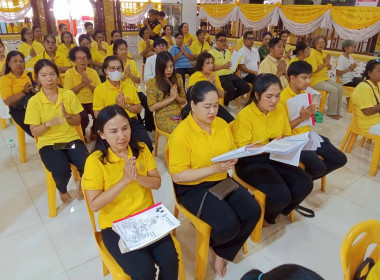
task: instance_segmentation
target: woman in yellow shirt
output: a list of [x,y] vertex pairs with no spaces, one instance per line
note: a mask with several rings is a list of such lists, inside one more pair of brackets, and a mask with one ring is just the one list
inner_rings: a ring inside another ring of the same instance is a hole
[[293,62],[298,61],[303,61],[310,56],[310,46],[307,42],[303,41],[301,41],[297,43],[295,48],[293,51],[293,53],[294,57],[289,61],[288,66]]
[[123,62],[116,56],[111,56],[104,59],[103,70],[104,74],[107,76],[107,80],[103,83],[96,87],[95,91],[94,91],[93,106],[94,113],[96,118],[100,110],[107,106],[116,104],[124,108],[130,117],[130,124],[132,132],[136,137],[137,140],[146,144],[152,152],[153,149],[152,143],[145,128],[140,120],[138,120],[137,114],[141,113],[142,108],[140,100],[135,89],[134,85],[121,80],[124,70]]
[[75,47],[73,35],[69,32],[68,31],[64,31],[61,35],[61,40],[62,44],[61,44],[57,47],[57,51],[61,53],[66,57],[69,59],[69,53],[72,48]]
[[86,47],[90,50],[91,54],[92,60],[89,61],[89,66],[92,67],[97,67],[98,69],[102,69],[104,60],[100,54],[98,50],[91,48],[91,39],[88,35],[84,34],[83,34],[79,36],[78,41],[80,46],[82,46]]
[[32,32],[31,28],[26,27],[21,30],[21,37],[22,43],[19,45],[18,50],[20,52],[24,55],[25,59],[25,65],[26,71],[33,71],[34,64],[38,61],[37,55],[41,53],[45,50],[42,44],[38,42],[34,41],[33,34],[33,30]]
[[108,251],[124,271],[133,279],[156,280],[156,263],[160,268],[158,279],[177,280],[178,276],[178,257],[171,236],[169,235],[143,248],[125,253],[121,253],[118,245],[120,237],[112,228],[113,222],[142,211],[153,205],[153,199],[151,193],[151,189],[159,189],[161,184],[161,178],[156,168],[154,158],[145,144],[137,141],[131,130],[130,119],[125,110],[117,105],[104,107],[99,113],[97,121],[97,137],[94,151],[87,159],[82,182],[90,209],[95,212],[99,211],[98,219],[103,242]]
[[155,115],[157,128],[169,134],[177,127],[181,120],[180,116],[181,106],[186,103],[186,94],[182,83],[182,79],[180,75],[175,73],[174,68],[174,62],[172,57],[168,51],[158,53],[156,60],[156,74],[155,78],[149,80],[146,85],[146,89],[148,105],[151,112],[156,112]]
[[86,129],[89,123],[89,115],[91,115],[93,120],[93,125],[91,128],[90,141],[95,140],[95,117],[93,109],[93,94],[96,87],[101,84],[100,79],[96,71],[88,67],[88,63],[91,58],[91,54],[89,49],[85,47],[75,47],[69,52],[70,59],[75,65],[74,67],[66,71],[65,76],[64,88],[71,90],[76,94],[84,109],[80,114],[81,118],[81,126],[84,138]]
[[104,32],[101,30],[95,30],[95,31],[92,37],[93,39],[92,43],[91,44],[91,48],[99,51],[100,55],[101,55],[103,60],[104,60],[107,55],[107,49],[109,46],[107,42],[105,40]]
[[210,51],[210,47],[208,43],[205,41],[205,37],[206,33],[203,29],[199,29],[196,33],[196,35],[197,39],[193,41],[190,47],[190,49],[195,58],[196,60],[202,52],[208,53]]
[[[186,209],[195,215],[201,210],[198,217],[212,227],[210,241],[210,248],[215,257],[215,269],[220,277],[224,277],[226,273],[226,261],[233,261],[238,252],[255,227],[261,215],[260,207],[252,195],[243,187],[237,184],[237,189],[221,200],[212,194],[208,193],[209,189],[225,179],[227,184],[236,184],[227,179],[227,171],[235,165],[237,159],[214,163],[210,160],[214,157],[230,151],[236,148],[229,125],[220,118],[216,117],[219,106],[217,90],[209,81],[200,81],[194,85],[189,93],[190,97],[191,111],[170,135],[168,143],[169,155],[168,166],[174,185],[177,198]],[[203,208],[200,207],[203,199]]]
[[173,36],[172,37],[173,27],[170,25],[165,25],[163,29],[164,33],[164,36],[162,37],[168,44],[168,45],[167,49],[169,49],[175,44],[175,40]]
[[[268,153],[252,156],[239,159],[235,169],[238,176],[244,181],[258,189],[266,195],[265,212],[265,225],[274,224],[278,219],[281,213],[287,215],[301,203],[312,190],[313,183],[310,177],[299,167],[286,164],[271,160]],[[260,141],[255,147],[259,147],[264,145],[274,139],[291,135],[291,129],[285,108],[281,105],[277,106],[280,99],[281,87],[281,82],[274,74],[260,74],[257,79],[254,85],[254,89],[247,104],[238,114],[235,120],[233,132],[236,146],[239,148]]]
[[309,57],[304,60],[312,66],[313,72],[311,78],[310,86],[315,89],[325,91],[329,93],[328,100],[328,105],[327,116],[333,119],[339,120],[343,116],[340,114],[343,92],[343,87],[335,82],[329,79],[328,75],[328,71],[332,67],[330,63],[331,58],[330,54],[326,54],[324,50],[326,43],[326,38],[322,35],[318,35],[313,39],[312,44],[312,48]]
[[358,85],[353,91],[352,96],[359,128],[362,132],[378,135],[380,135],[380,91],[379,93],[380,85],[380,59],[375,59],[369,61],[366,66],[363,76],[365,80]]
[[24,123],[26,109],[26,105],[31,96],[36,92],[31,78],[32,74],[25,71],[25,63],[23,54],[17,51],[12,51],[8,53],[6,60],[4,76],[0,77],[0,93],[5,105],[9,106],[9,113],[17,124],[29,135],[33,138],[29,125]]
[[[213,72],[214,64],[214,57],[209,53],[201,53],[198,58],[197,63],[195,67],[196,72],[192,75],[190,77],[187,87],[189,88],[199,81],[208,81],[212,83],[216,87],[219,99],[219,100],[223,100],[224,96],[224,90],[220,82],[219,76]],[[228,123],[232,122],[235,118],[221,105],[219,105],[218,113],[217,116],[223,119]],[[190,106],[189,104],[185,106]]]
[[138,44],[138,50],[143,59],[143,63],[145,63],[147,58],[155,54],[155,53],[153,49],[153,40],[149,39],[150,34],[148,29],[146,28],[148,27],[141,27],[139,31],[139,35],[142,39]]
[[[35,138],[38,138],[37,147],[42,161],[46,169],[51,172],[54,180],[59,191],[60,197],[63,202],[68,202],[73,199],[67,191],[67,186],[71,176],[71,171],[70,164],[75,165],[80,174],[83,174],[85,162],[88,155],[87,149],[77,132],[76,126],[80,125],[80,113],[83,109],[78,99],[72,91],[58,88],[58,82],[59,72],[57,66],[49,60],[45,59],[41,59],[35,65],[34,72],[41,86],[40,91],[34,96],[29,101],[25,117],[25,123],[30,125],[31,132]],[[62,144],[65,143],[66,149],[58,148],[58,144]],[[82,197],[83,195],[81,188],[79,188],[78,197]]]
[[0,38],[0,77],[4,75],[5,69],[6,54],[5,53],[5,46],[1,40]]
[[193,34],[189,33],[189,27],[187,23],[183,23],[179,26],[178,31],[178,33],[182,33],[184,37],[183,42],[184,46],[185,45],[191,46],[191,45],[195,40],[195,38]]

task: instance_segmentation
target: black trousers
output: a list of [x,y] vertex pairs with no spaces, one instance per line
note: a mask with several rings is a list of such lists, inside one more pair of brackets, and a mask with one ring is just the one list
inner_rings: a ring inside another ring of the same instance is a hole
[[184,89],[185,87],[186,89],[185,84],[185,74],[189,74],[189,76],[190,76],[196,72],[196,70],[192,67],[190,68],[177,68],[176,67],[175,72],[181,75],[183,82]]
[[[217,255],[227,260],[232,261],[244,244],[252,232],[260,218],[261,212],[260,206],[253,196],[244,187],[240,186],[237,190],[232,193],[223,200],[220,200],[209,192],[204,202],[200,219],[204,221],[212,227],[210,241],[210,245],[214,250]],[[175,184],[176,194],[181,204],[188,210],[196,216],[203,197],[210,187],[214,186],[217,182],[204,182],[198,185],[188,186]]]
[[147,131],[141,122],[136,118],[131,118],[130,121],[131,133],[135,138],[137,140],[146,144],[150,150],[151,152],[153,149],[153,147],[152,142],[148,135]]
[[24,123],[26,110],[20,110],[13,108],[15,107],[10,106],[9,109],[9,113],[14,121],[22,128],[25,132],[26,133],[33,138],[33,136],[31,132],[30,127],[29,125]]
[[150,111],[147,102],[147,96],[142,92],[138,92],[138,96],[143,107],[145,111],[144,116],[144,123],[146,130],[150,132],[154,130],[155,129],[153,116],[153,112]]
[[232,122],[234,119],[234,117],[221,105],[219,105],[217,116],[223,119],[228,123]]
[[246,75],[243,79],[247,82],[253,84],[254,84],[254,82],[257,76],[253,74],[250,74]]
[[[347,163],[347,158],[345,154],[334,146],[326,137],[319,135],[323,138],[324,142],[321,143],[321,147],[314,151],[301,151],[300,161],[305,165],[305,170],[313,180],[318,179],[343,166]],[[319,156],[323,157],[323,161],[320,157]]]
[[229,102],[240,96],[245,94],[249,92],[250,88],[248,84],[244,80],[237,76],[233,74],[227,74],[229,75],[225,75],[219,76],[221,84],[224,90],[225,90],[224,103],[225,106],[228,106]]
[[67,185],[70,179],[71,175],[71,169],[70,164],[75,165],[81,177],[83,175],[85,162],[87,157],[89,154],[87,149],[85,145],[82,140],[75,140],[75,149],[69,150],[60,150],[62,149],[55,150],[52,145],[42,147],[39,152],[41,159],[47,170],[51,172],[54,180],[56,184],[57,189],[63,194],[67,192]]
[[312,191],[313,183],[310,177],[299,167],[285,164],[275,161],[269,160],[269,154],[263,154],[239,159],[235,169],[238,176],[243,180],[257,189],[266,194],[266,201],[264,218],[269,223],[274,223],[277,216],[281,213],[287,215],[306,198],[308,194]]
[[91,128],[91,134],[92,132],[95,136],[95,130],[96,126],[95,117],[93,109],[93,103],[87,103],[83,104],[83,103],[81,104],[84,109],[84,110],[80,112],[81,121],[81,125],[83,136],[87,135],[86,134],[85,132],[90,120],[89,119],[89,115],[91,115],[93,120],[93,124]]
[[137,250],[122,254],[120,251],[118,244],[120,236],[110,228],[101,230],[102,237],[106,248],[123,270],[127,274],[134,280],[156,280],[156,272],[155,263],[159,266],[159,271],[158,280],[178,280],[178,256],[170,234],[165,237],[146,247]]

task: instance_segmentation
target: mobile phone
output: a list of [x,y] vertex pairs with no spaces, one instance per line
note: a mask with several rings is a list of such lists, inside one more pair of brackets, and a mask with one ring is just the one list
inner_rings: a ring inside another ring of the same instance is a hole
[[56,150],[60,149],[64,149],[68,150],[71,149],[75,149],[75,143],[73,142],[70,142],[66,143],[55,143],[53,144],[53,148]]

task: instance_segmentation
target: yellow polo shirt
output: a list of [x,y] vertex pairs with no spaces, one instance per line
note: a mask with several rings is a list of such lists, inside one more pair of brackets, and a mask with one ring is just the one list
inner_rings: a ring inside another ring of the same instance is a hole
[[[62,67],[71,67],[71,65],[69,59],[61,52],[56,51],[55,54],[54,62],[57,66]],[[47,52],[45,51],[43,52],[37,56],[37,61],[41,59],[46,59],[51,60],[51,58]]]
[[166,35],[162,37],[168,44],[167,50],[169,50],[174,44],[175,46],[175,41],[174,37],[171,37],[171,42],[169,39]]
[[[359,129],[360,131],[368,133],[369,128],[374,125],[380,123],[380,114],[378,113],[371,115],[364,115],[361,109],[370,108],[376,106],[377,104],[374,94],[370,86],[366,82],[362,82],[353,90],[352,97],[355,108],[355,111],[358,123]],[[377,88],[370,80],[366,80],[373,88],[378,100],[380,101],[380,92],[379,94],[380,83],[377,84]]]
[[194,40],[196,41],[193,41],[190,47],[192,54],[198,54],[198,55],[203,52],[208,52],[210,51],[210,47],[206,40],[204,41],[203,45],[200,43],[198,39]]
[[313,72],[311,76],[310,86],[312,87],[318,83],[322,81],[326,81],[329,80],[328,75],[328,70],[327,66],[323,67],[319,72],[315,72],[318,66],[324,63],[323,59],[327,56],[327,53],[324,51],[321,53],[313,48],[311,48],[310,51],[310,56],[306,58],[305,57],[305,61],[309,63],[312,67]]
[[[142,41],[139,41],[138,45],[138,49],[140,56],[142,52],[146,49],[147,45],[145,41],[144,40],[140,40]],[[150,44],[153,48],[153,40],[149,40],[150,42]]]
[[235,49],[236,51],[240,50],[243,46],[244,45],[244,41],[243,36],[239,38],[236,42]]
[[[34,66],[35,64],[38,60],[38,55],[44,52],[45,50],[44,46],[40,43],[35,41],[33,41],[32,45],[30,45],[25,42],[23,42],[19,45],[18,50],[20,52],[25,56],[25,70],[28,71],[33,71]],[[30,54],[30,52],[32,48],[33,48],[37,55],[35,57],[31,57]]]
[[105,58],[101,53],[99,50],[91,48],[90,50],[91,56],[93,61],[98,62],[103,64]]
[[[56,38],[55,36],[56,42],[57,47],[62,44],[61,35],[60,33],[58,36],[57,34]],[[73,41],[74,46],[77,46],[77,44],[75,40],[75,37]]]
[[[278,70],[278,65],[279,61],[273,57],[269,55],[259,64],[258,74],[267,73],[276,74]],[[284,88],[288,85],[288,81],[284,75],[283,74],[280,78],[282,88]]]
[[101,43],[102,48],[106,51],[105,52],[101,51],[98,50],[98,44],[94,39],[91,43],[91,49],[96,50],[99,54],[101,57],[102,61],[104,61],[104,60],[107,56],[107,50],[109,46],[107,42],[103,41]]
[[69,51],[76,46],[73,44],[71,44],[70,49],[67,48],[65,44],[60,44],[57,48],[57,52],[59,52],[66,56],[69,61]]
[[[214,65],[222,65],[230,61],[231,59],[231,53],[227,48],[224,53],[225,54],[215,48],[208,52],[214,57]],[[234,72],[230,69],[222,69],[214,72],[219,76],[231,74]]]
[[2,99],[5,99],[9,97],[19,93],[23,91],[26,83],[31,82],[29,76],[26,74],[29,72],[24,71],[22,76],[20,78],[16,78],[12,72],[9,73],[5,75],[0,78],[0,91]]
[[[129,83],[126,83],[122,81],[120,83],[120,87],[119,89],[114,86],[110,83],[108,79],[105,82],[97,86],[94,92],[93,101],[93,111],[99,111],[105,107],[109,105],[116,105],[116,98],[122,90],[124,94],[126,104],[139,104],[141,103],[138,96],[134,86]],[[129,111],[125,109],[129,117],[132,118],[136,116],[136,114]]]
[[[82,76],[74,67],[72,68],[67,70],[65,74],[64,88],[70,90],[76,87],[82,83]],[[90,89],[90,88],[86,86],[86,87],[82,88],[77,94],[78,99],[80,100],[81,104],[85,104],[92,103],[93,101],[93,93]],[[95,88],[96,87],[101,84],[100,78],[99,77],[96,71],[88,67],[86,67],[86,73],[87,77],[91,80],[91,86],[92,84]]]
[[[140,74],[139,70],[135,61],[127,58],[126,63],[124,66],[124,70],[123,74],[124,74],[127,66],[129,65],[130,69],[132,75],[140,78]],[[125,79],[124,82],[132,85],[135,87],[136,91],[139,91],[138,86],[133,82],[131,78],[129,78],[129,77]]]
[[190,33],[189,33],[185,36],[186,35],[182,35],[184,36],[184,40],[183,44],[186,45],[187,45],[189,40],[190,40],[191,38],[193,43],[196,39],[194,35]]
[[[288,111],[287,100],[296,96],[298,95],[291,89],[289,85],[284,89],[283,89],[280,96],[280,100],[279,104],[281,104],[286,110],[286,112],[289,120],[289,115]],[[307,125],[302,127],[294,128],[292,130],[292,135],[300,134],[303,133],[311,131],[311,127]],[[305,93],[306,92],[301,92],[301,94]]]
[[5,72],[5,68],[6,56],[5,57],[1,62],[0,60],[0,72],[4,70]]
[[[198,71],[196,72],[190,76],[189,81],[187,85],[187,89],[188,88],[196,83],[200,81],[208,81],[208,78],[200,71]],[[224,90],[221,85],[219,77],[214,73],[216,72],[212,72],[211,75],[215,75],[215,81],[216,87],[222,90]]]
[[55,143],[66,143],[75,140],[80,139],[76,127],[69,124],[62,114],[61,103],[63,103],[68,114],[79,114],[83,109],[83,108],[75,94],[70,90],[58,88],[58,98],[55,104],[49,101],[42,89],[28,101],[25,118],[25,124],[34,125],[40,125],[56,117],[62,118],[62,124],[55,126],[49,128],[45,133],[38,137],[38,141],[37,145],[38,149],[48,145],[52,145]]
[[[112,44],[108,46],[106,56],[111,56],[115,55],[113,49],[114,44]],[[130,54],[129,49],[127,55],[127,56],[131,58],[132,58],[131,53]]]
[[[142,186],[136,181],[132,181],[121,191],[119,195],[100,210],[98,218],[100,229],[111,228],[113,222],[134,214],[143,210],[153,205],[152,197],[149,189]],[[98,150],[89,155],[86,161],[84,172],[82,179],[82,186],[84,190],[96,190],[107,191],[120,181],[123,176],[123,169],[125,165],[125,159],[119,157],[108,147],[108,161],[106,158],[103,163],[100,159],[102,153]],[[156,164],[153,157],[145,143],[139,142],[139,145],[143,148],[136,160],[137,173],[143,176],[147,176],[148,172],[156,169]],[[128,158],[133,156],[131,148],[128,145]]]
[[288,68],[290,64],[294,62],[299,61],[298,57],[295,56],[289,61],[288,66]]
[[[206,167],[213,165],[210,159],[235,149],[236,148],[234,143],[232,134],[229,126],[223,119],[216,117],[211,124],[211,134],[208,133],[199,126],[190,113],[187,118],[180,123],[170,136],[168,141],[169,153],[169,161],[168,168],[170,174],[176,174],[188,169],[196,169]],[[187,185],[195,185],[207,181],[217,181],[225,179],[227,176],[227,172],[221,172],[209,176],[200,180],[180,184]]]
[[269,139],[271,139],[283,136],[291,136],[291,129],[287,113],[282,105],[277,105],[276,109],[270,112],[266,115],[258,109],[257,105],[253,102],[242,109],[237,115],[234,123],[234,127],[233,131],[235,143],[237,147],[242,147],[260,140],[263,140],[259,144],[265,144],[269,143]]

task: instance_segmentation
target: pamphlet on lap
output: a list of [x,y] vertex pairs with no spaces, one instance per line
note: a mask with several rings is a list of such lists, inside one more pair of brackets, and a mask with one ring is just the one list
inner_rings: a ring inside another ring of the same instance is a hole
[[230,69],[234,72],[235,72],[239,63],[241,58],[241,54],[238,52],[234,50],[231,56],[231,64],[232,62]]
[[[289,120],[292,121],[300,116],[300,112],[303,106],[305,108],[311,104],[312,104],[311,100],[311,96],[308,92],[303,94],[299,94],[296,96],[287,100],[287,104],[289,116]],[[312,116],[295,127],[297,128],[305,126],[310,126],[315,125],[314,118],[313,114]]]
[[172,230],[180,225],[180,221],[174,217],[172,213],[160,202],[140,212],[117,221],[113,221],[113,230],[118,233],[124,243],[125,244],[118,244],[123,254],[124,253],[142,248],[151,244],[167,235]]

